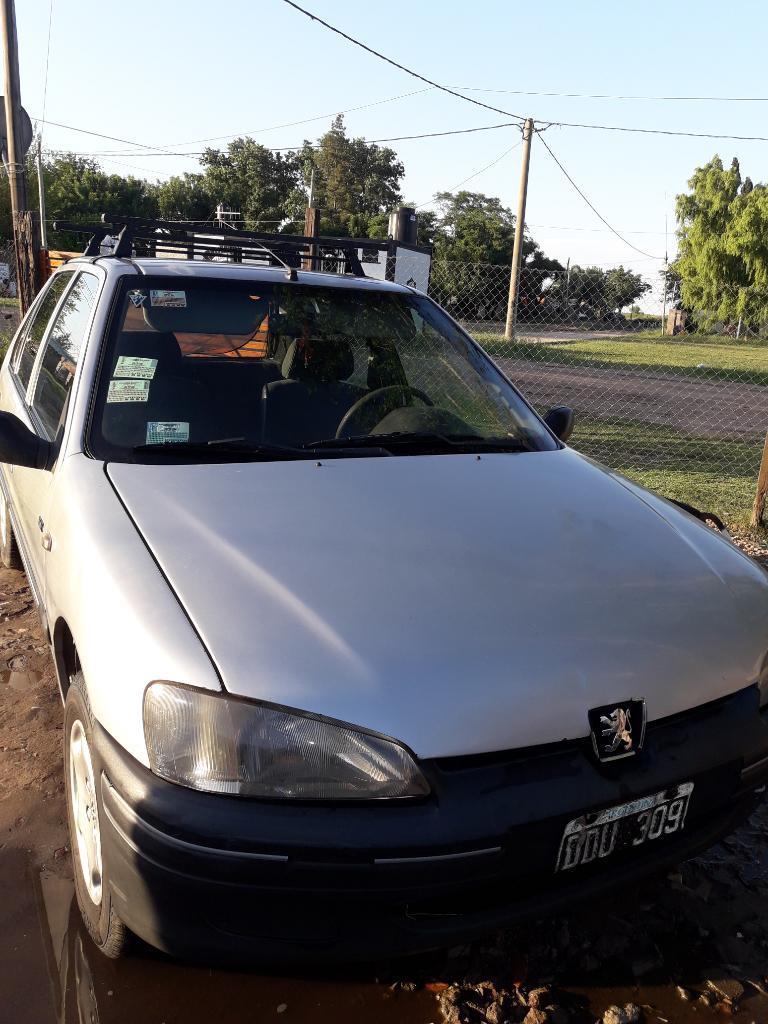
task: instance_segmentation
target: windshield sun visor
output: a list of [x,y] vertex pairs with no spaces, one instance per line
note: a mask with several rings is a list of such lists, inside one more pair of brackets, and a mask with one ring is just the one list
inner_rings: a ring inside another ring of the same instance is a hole
[[145,322],[153,330],[164,333],[235,335],[248,335],[254,333],[268,312],[269,298],[242,291],[233,291],[227,295],[227,302],[222,302],[220,296],[209,291],[196,289],[176,289],[166,305],[159,296],[154,296],[152,289],[143,305],[142,310]]

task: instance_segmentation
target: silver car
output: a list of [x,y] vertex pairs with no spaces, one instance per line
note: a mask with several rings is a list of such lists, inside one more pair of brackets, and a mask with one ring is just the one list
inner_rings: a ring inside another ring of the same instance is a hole
[[561,407],[542,420],[470,337],[430,299],[409,287],[355,276],[190,260],[95,256],[72,260],[52,276],[18,330],[0,373],[1,542],[6,566],[22,561],[50,638],[65,708],[64,751],[69,822],[79,905],[95,944],[108,956],[120,955],[130,931],[171,954],[265,960],[371,957],[427,949],[471,939],[534,910],[539,913],[633,880],[710,845],[751,812],[768,776],[768,576],[728,541],[689,514],[565,446],[573,417]]

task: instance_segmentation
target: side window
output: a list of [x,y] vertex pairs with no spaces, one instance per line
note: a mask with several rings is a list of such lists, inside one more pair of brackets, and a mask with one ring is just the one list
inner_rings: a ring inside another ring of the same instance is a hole
[[37,414],[50,438],[55,439],[71,388],[98,287],[98,279],[91,274],[81,273],[66,296],[49,334],[39,366],[32,403],[32,407]]
[[25,391],[28,386],[40,345],[53,312],[65,288],[72,279],[72,273],[62,273],[54,277],[24,334],[18,352],[14,353],[14,371]]

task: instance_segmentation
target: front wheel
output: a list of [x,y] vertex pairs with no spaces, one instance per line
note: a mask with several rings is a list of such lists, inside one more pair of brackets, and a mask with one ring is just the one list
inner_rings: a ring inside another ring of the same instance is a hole
[[113,908],[108,879],[108,865],[105,861],[100,824],[104,814],[93,762],[93,721],[83,674],[79,671],[71,680],[65,703],[64,746],[64,764],[68,822],[77,902],[87,929],[99,950],[110,958],[118,958],[124,951],[128,934],[125,926]]

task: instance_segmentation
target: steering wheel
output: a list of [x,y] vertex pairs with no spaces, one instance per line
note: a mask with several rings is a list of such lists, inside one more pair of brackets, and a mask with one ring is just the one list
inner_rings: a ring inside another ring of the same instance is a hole
[[419,389],[406,385],[393,385],[380,388],[365,394],[349,408],[338,426],[335,437],[339,439],[367,433],[391,412],[396,409],[412,405],[412,398],[417,398],[426,406],[432,407],[433,403],[425,393]]

